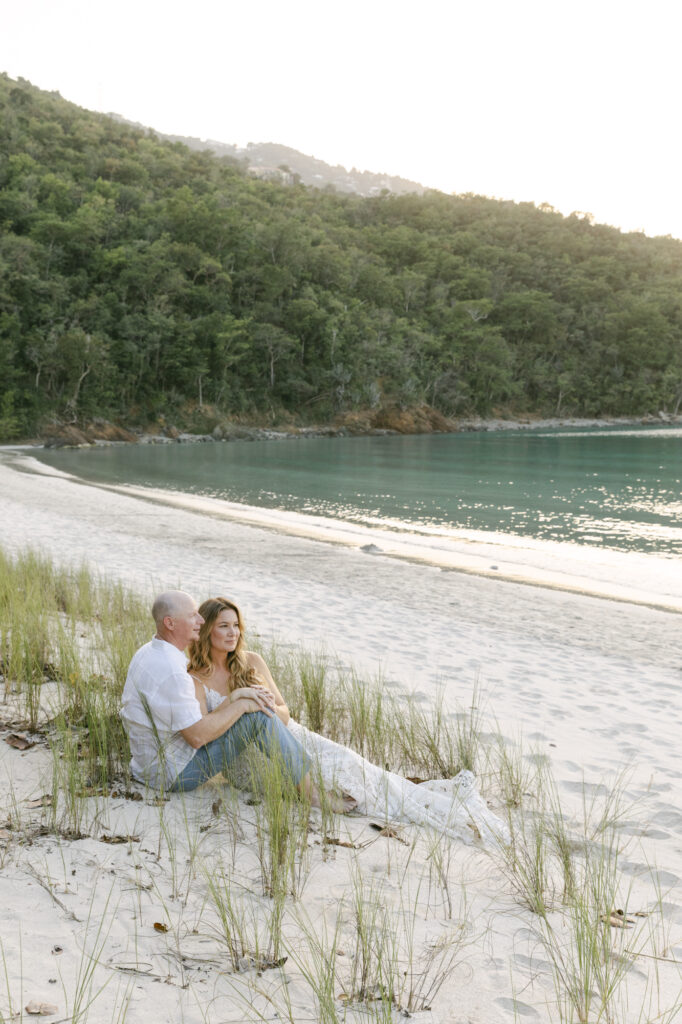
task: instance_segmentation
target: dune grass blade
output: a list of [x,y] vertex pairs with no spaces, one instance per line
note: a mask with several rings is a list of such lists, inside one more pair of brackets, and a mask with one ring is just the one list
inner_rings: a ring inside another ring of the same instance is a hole
[[310,806],[307,800],[301,798],[284,765],[278,758],[256,757],[253,762],[253,788],[260,798],[254,805],[257,837],[257,852],[264,895],[277,899],[289,893],[295,900],[301,893],[307,877],[308,853],[307,839],[309,823]]
[[203,871],[209,904],[215,913],[216,921],[215,930],[226,951],[231,968],[236,972],[254,968],[261,970],[276,966],[281,957],[282,937],[282,923],[286,893],[280,893],[271,900],[260,898],[242,884],[236,874],[228,869],[222,860],[210,863],[204,862]]

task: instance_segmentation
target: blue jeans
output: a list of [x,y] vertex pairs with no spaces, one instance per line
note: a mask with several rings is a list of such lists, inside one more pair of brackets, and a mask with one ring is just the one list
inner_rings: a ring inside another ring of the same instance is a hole
[[221,736],[199,748],[188,764],[177,777],[170,788],[170,792],[186,792],[194,789],[232,764],[236,758],[250,743],[254,743],[269,759],[279,760],[285,772],[297,786],[310,769],[309,760],[303,749],[279,718],[258,711],[244,714]]

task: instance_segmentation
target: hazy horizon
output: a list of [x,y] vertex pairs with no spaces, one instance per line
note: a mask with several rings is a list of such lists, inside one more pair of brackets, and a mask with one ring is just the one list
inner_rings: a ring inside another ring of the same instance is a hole
[[0,63],[12,78],[20,77],[93,111],[118,115],[164,133],[245,146],[260,141],[284,145],[329,164],[401,177],[447,193],[471,193],[520,202],[548,203],[565,215],[578,210],[623,230],[682,237],[682,209],[678,201],[677,73],[682,10],[668,0],[652,0],[643,16],[640,5],[601,0],[547,5],[538,0],[522,0],[513,7],[502,0],[483,0],[473,8],[462,0],[374,0],[369,4],[351,0],[333,12],[309,0],[294,0],[285,8],[271,0],[252,8],[233,1],[196,0],[190,11],[176,0],[121,1],[114,15],[83,0],[26,0],[6,12],[6,31],[0,44]]

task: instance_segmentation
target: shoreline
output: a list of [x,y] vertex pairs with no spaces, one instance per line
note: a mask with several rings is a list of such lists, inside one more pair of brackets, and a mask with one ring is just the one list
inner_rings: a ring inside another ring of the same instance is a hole
[[[300,512],[288,512],[175,491],[127,484],[104,484],[69,474],[24,455],[0,452],[0,459],[22,472],[40,477],[65,479],[77,486],[130,497],[162,509],[173,508],[218,521],[223,520],[281,535],[358,551],[372,558],[384,558],[497,581],[558,591],[646,607],[670,614],[682,614],[682,586],[674,560],[662,556],[616,552],[605,549],[583,549],[579,545],[463,529],[420,534],[377,526],[367,526]],[[635,587],[632,581],[635,576],[640,580]]]
[[24,439],[11,443],[0,444],[0,451],[37,447],[64,447],[71,448],[105,446],[115,444],[149,444],[247,442],[255,441],[302,440],[309,438],[321,438],[389,436],[410,436],[505,431],[531,432],[545,430],[576,429],[608,430],[615,427],[682,427],[682,414],[678,415],[659,413],[633,417],[615,417],[595,418],[561,417],[538,418],[525,416],[515,419],[469,417],[447,420],[452,429],[410,430],[406,431],[388,428],[352,429],[345,425],[324,424],[307,427],[273,427],[249,426],[228,421],[209,433],[183,432],[174,427],[162,428],[158,433],[151,433],[128,426],[114,424],[108,421],[95,421],[80,428],[65,426],[56,428],[53,434],[46,433],[44,437]]
[[[651,619],[661,624],[660,652],[666,663],[670,649],[670,613],[651,606],[657,602],[613,601],[574,589],[533,586],[501,578],[498,571],[485,574],[457,571],[421,560],[363,550],[365,536],[357,527],[336,543],[329,541],[330,522],[316,538],[295,529],[281,530],[281,519],[268,526],[247,516],[208,514],[186,494],[170,504],[164,491],[162,503],[132,491],[89,484],[38,463],[45,472],[21,472],[7,455],[0,457],[0,511],[5,523],[4,540],[15,549],[34,546],[67,563],[92,562],[102,572],[145,592],[182,586],[199,595],[222,591],[239,598],[264,634],[288,637],[294,642],[328,645],[343,657],[343,633],[329,632],[328,616],[345,615],[361,659],[371,672],[382,666],[405,675],[417,686],[435,687],[450,659],[450,636],[458,630],[452,616],[463,616],[468,629],[506,633],[516,643],[526,639],[528,618],[536,623],[534,636],[594,648],[592,621],[632,622],[614,648],[624,654],[637,639],[630,653],[635,657],[642,637],[636,623]],[[426,663],[414,645],[411,630],[394,631],[405,607],[418,607],[439,622],[437,648],[445,644],[434,665]],[[469,679],[480,667],[482,654],[478,641],[470,641],[453,664],[467,667]],[[613,560],[629,572],[635,562],[626,555]],[[463,542],[464,553],[474,557],[476,545]],[[493,556],[488,547],[478,553],[480,560]],[[575,561],[576,547],[568,545],[567,557]],[[561,609],[575,609],[564,622]],[[290,609],[299,609],[292,623]],[[670,559],[671,574],[677,565]]]

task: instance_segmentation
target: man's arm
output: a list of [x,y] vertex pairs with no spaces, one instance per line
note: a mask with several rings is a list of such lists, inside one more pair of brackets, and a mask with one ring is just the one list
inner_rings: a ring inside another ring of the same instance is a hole
[[257,700],[250,698],[241,698],[233,702],[225,700],[213,711],[203,716],[199,721],[184,729],[180,730],[180,734],[194,749],[198,749],[227,732],[243,714],[261,710],[271,718],[273,714],[263,703],[262,707]]

